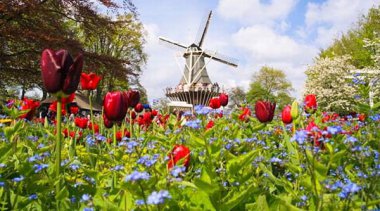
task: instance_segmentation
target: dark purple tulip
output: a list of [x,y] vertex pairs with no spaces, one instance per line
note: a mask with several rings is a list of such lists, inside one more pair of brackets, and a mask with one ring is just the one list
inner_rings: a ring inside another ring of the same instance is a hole
[[219,96],[220,101],[221,105],[222,106],[226,106],[228,104],[228,100],[229,98],[227,94],[225,93],[221,93]]
[[79,54],[74,61],[68,51],[63,49],[56,51],[50,49],[46,49],[42,52],[41,63],[42,77],[46,90],[50,93],[55,94],[61,91],[66,95],[70,95],[76,91],[78,86],[83,65],[83,58],[82,54]]
[[257,101],[255,105],[255,113],[258,120],[262,123],[266,123],[272,121],[273,118],[276,105],[276,103],[272,103],[267,101]]
[[129,102],[129,107],[133,108],[139,103],[140,99],[140,95],[139,91],[133,90],[128,90],[127,95]]

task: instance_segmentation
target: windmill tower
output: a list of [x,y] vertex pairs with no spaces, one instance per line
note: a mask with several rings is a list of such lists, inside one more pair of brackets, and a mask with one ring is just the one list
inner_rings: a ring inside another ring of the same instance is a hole
[[[207,72],[206,66],[209,61],[214,60],[229,65],[233,67],[237,67],[236,62],[232,59],[212,51],[202,49],[202,47],[209,25],[212,14],[212,10],[210,12],[201,34],[195,43],[193,43],[187,47],[185,45],[175,42],[163,37],[159,37],[159,41],[172,47],[175,47],[180,49],[186,61],[184,70],[182,74],[182,77],[178,85],[174,88],[166,88],[166,96],[172,101],[180,101],[195,105],[208,105],[211,98],[220,95],[220,86],[216,83],[212,83]],[[207,63],[205,61],[205,57],[209,59]]]

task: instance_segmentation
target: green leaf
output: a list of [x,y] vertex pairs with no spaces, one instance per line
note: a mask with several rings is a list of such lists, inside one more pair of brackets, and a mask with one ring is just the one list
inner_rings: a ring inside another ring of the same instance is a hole
[[255,158],[255,154],[257,153],[257,150],[253,150],[248,153],[245,154],[237,157],[228,161],[227,164],[227,170],[228,174],[234,175],[236,174],[242,169],[247,166],[251,166],[250,165]]
[[201,177],[199,178],[195,178],[194,180],[194,184],[201,190],[209,194],[212,194],[218,190],[219,188],[217,185],[217,183],[213,183],[210,176],[205,168],[202,169]]
[[56,200],[60,201],[69,197],[69,193],[66,187],[66,186],[62,188],[56,196],[56,198],[55,196]]
[[[248,197],[246,196],[249,196],[255,187],[254,185],[250,185],[249,187],[242,191],[239,191],[235,192],[231,199],[230,199],[221,206],[222,210],[230,210],[232,209],[240,203],[242,203],[240,202]],[[227,199],[224,198],[222,201],[226,201]]]

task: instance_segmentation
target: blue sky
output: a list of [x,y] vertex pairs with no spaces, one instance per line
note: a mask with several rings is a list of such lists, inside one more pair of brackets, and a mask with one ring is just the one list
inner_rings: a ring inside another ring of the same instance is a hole
[[333,40],[353,26],[360,16],[367,13],[368,9],[380,2],[373,0],[320,0],[316,1],[294,0],[193,0],[136,0],[135,3],[146,31],[146,42],[145,50],[148,55],[148,60],[140,80],[148,92],[149,100],[164,97],[164,88],[176,86],[180,79],[184,64],[184,60],[179,52],[158,43],[158,36],[163,36],[187,45],[195,41],[198,30],[209,10],[213,10],[213,14],[208,32],[204,44],[204,48],[216,51],[222,54],[236,58],[240,62],[237,69],[211,60],[207,68],[210,77],[213,82],[218,82],[226,90],[236,86],[240,86],[247,90],[252,76],[257,71],[264,65],[270,66],[283,70],[292,83],[295,90],[292,94],[296,97],[302,96],[306,77],[304,73],[308,65],[312,65],[314,57],[318,54],[319,50],[328,46]]

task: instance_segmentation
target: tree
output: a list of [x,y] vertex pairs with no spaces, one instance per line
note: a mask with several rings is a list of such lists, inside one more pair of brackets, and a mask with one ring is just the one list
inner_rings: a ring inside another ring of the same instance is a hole
[[285,73],[281,70],[276,69],[269,67],[265,66],[260,69],[261,70],[253,75],[252,81],[250,85],[250,88],[247,94],[247,100],[250,102],[254,102],[258,100],[269,100],[277,102],[277,106],[280,110],[286,105],[292,103],[292,98],[290,97],[290,93],[293,89],[291,84],[286,78]]
[[[344,57],[326,58],[322,58],[317,60],[314,65],[309,67],[306,72],[307,77],[305,94],[315,94],[317,97],[318,106],[324,111],[331,111],[339,113],[348,113],[356,110],[355,107],[355,103],[359,93],[358,92],[351,80],[345,77],[354,75],[350,71],[356,68],[351,64],[349,56],[342,56]],[[363,96],[366,98],[369,96]]]
[[[125,12],[135,17],[136,13],[136,9],[129,0],[124,0],[125,4],[121,7],[109,0],[88,1],[72,0],[9,0],[0,2],[0,88],[5,94],[6,87],[22,85],[24,90],[37,86],[43,89],[42,82],[40,75],[39,61],[41,52],[45,48],[59,49],[62,48],[68,49],[74,55],[81,52],[85,55],[85,69],[91,66],[86,65],[101,64],[107,71],[114,71],[119,67],[123,67],[128,63],[132,63],[133,56],[128,58],[124,57],[122,62],[116,55],[105,56],[97,52],[88,51],[84,42],[80,39],[75,27],[80,27],[84,33],[82,38],[86,39],[91,34],[95,34],[101,29],[117,34],[119,31],[113,30],[119,22],[113,21],[112,17],[101,14],[95,5],[104,7],[108,10],[112,10],[114,14],[118,14],[117,9],[121,9]],[[130,23],[135,23],[138,19],[129,19]]]
[[359,69],[369,67],[373,67],[375,64],[372,58],[375,52],[370,49],[365,47],[365,42],[371,41],[378,38],[380,34],[380,6],[371,8],[366,16],[361,17],[357,24],[357,26],[351,29],[346,33],[342,35],[339,39],[336,39],[332,45],[326,49],[320,52],[319,58],[331,58],[348,55],[351,57],[350,63]]
[[246,94],[243,88],[238,86],[238,87],[231,88],[228,92],[229,98],[230,103],[228,104],[232,107],[236,106],[240,107],[246,100]]

